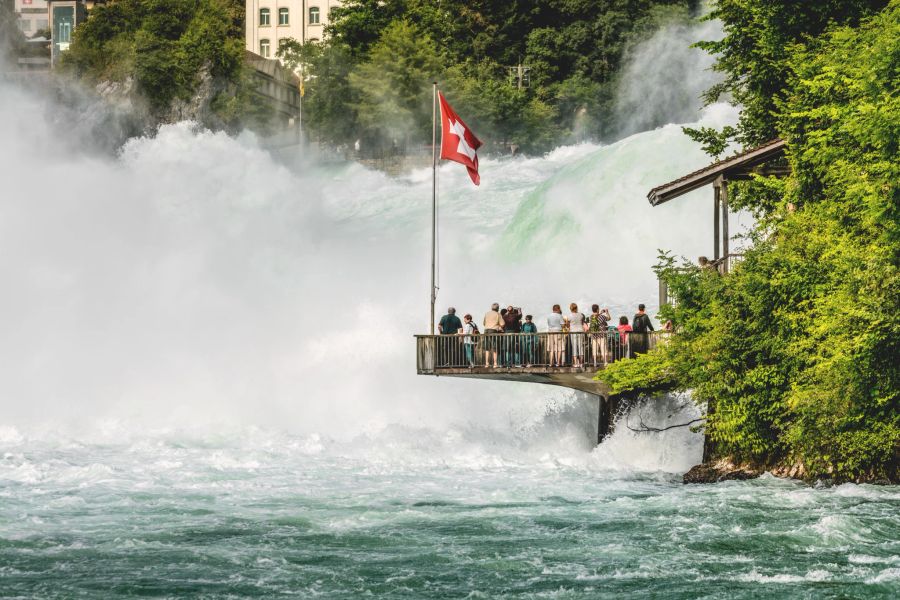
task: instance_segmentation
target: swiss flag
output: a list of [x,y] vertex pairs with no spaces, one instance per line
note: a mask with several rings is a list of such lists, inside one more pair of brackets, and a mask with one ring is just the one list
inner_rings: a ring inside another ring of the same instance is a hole
[[476,151],[483,144],[459,117],[446,101],[443,94],[438,93],[440,103],[442,130],[440,158],[457,162],[465,165],[474,185],[480,185],[480,177],[478,171],[478,159]]

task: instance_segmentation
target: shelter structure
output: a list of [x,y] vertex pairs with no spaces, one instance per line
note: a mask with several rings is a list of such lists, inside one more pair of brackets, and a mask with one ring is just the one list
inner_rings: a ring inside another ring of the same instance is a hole
[[650,190],[647,197],[652,206],[657,206],[700,188],[713,184],[713,258],[711,262],[705,257],[701,257],[701,264],[706,262],[723,273],[727,273],[732,260],[738,256],[730,252],[728,183],[732,181],[745,180],[755,175],[770,175],[783,176],[789,174],[790,170],[785,161],[785,142],[780,139],[774,139],[764,144],[719,161]]

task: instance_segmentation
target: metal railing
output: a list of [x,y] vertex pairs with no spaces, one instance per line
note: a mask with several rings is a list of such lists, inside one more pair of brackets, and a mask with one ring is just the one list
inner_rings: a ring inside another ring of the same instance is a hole
[[616,361],[632,357],[636,354],[646,352],[656,347],[669,333],[663,331],[620,334],[616,330],[598,333],[515,333],[424,335],[417,335],[417,368],[420,373],[431,373],[446,369],[512,370],[523,369],[542,371],[561,369],[568,370],[595,370]]

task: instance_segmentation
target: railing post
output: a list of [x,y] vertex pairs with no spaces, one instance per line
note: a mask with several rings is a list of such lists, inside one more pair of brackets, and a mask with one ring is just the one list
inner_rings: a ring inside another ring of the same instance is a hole
[[424,374],[434,373],[435,369],[435,340],[434,336],[417,336],[417,365],[419,373]]

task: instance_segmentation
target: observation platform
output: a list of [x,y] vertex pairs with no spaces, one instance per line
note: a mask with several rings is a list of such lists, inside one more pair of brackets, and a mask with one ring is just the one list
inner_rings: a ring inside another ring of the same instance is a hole
[[594,379],[598,371],[614,362],[631,358],[634,354],[647,352],[665,341],[670,332],[629,333],[625,336],[610,330],[606,333],[511,333],[463,335],[416,335],[418,375],[426,375],[538,383],[564,387],[592,394],[600,398],[598,422],[598,442],[610,432],[620,400],[611,394],[607,385]]

